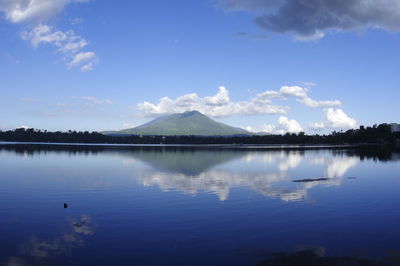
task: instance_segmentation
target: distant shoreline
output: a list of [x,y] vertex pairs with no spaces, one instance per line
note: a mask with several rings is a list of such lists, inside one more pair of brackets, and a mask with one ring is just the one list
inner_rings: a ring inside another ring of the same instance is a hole
[[190,135],[168,136],[142,135],[118,136],[112,136],[106,135],[96,132],[78,132],[74,131],[62,132],[52,132],[40,130],[19,128],[12,131],[0,131],[0,142],[22,144],[40,144],[51,145],[49,144],[84,146],[92,145],[96,146],[143,147],[206,147],[249,148],[258,149],[262,148],[275,149],[283,149],[294,148],[298,149],[335,148],[344,148],[361,146],[366,144],[379,145],[391,144],[394,145],[399,145],[400,141],[400,132],[392,131],[391,126],[387,124],[380,124],[380,125],[366,128],[362,127],[357,130],[349,130],[345,132],[333,132],[329,135],[307,135],[303,132],[296,134],[287,133],[283,135],[226,136],[194,136]]

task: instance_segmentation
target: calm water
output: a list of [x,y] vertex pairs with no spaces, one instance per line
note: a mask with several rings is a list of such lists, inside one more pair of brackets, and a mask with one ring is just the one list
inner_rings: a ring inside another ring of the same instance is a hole
[[[251,265],[262,260],[270,252],[293,252],[313,247],[326,256],[355,255],[372,258],[381,257],[400,251],[400,155],[396,153],[374,150],[247,150],[145,147],[78,147],[26,145],[2,145],[0,149],[0,265]],[[64,202],[69,205],[64,209]]]

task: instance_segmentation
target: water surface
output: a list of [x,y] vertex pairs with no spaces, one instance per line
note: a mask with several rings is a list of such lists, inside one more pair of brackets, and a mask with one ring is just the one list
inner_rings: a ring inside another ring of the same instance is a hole
[[293,150],[279,149],[269,150],[174,147],[94,147],[38,145],[2,145],[0,151],[0,265],[253,265],[274,252],[292,252],[313,248],[325,256],[340,256],[355,255],[373,259],[400,251],[400,192],[400,157],[398,153],[375,148],[363,149],[297,149]]

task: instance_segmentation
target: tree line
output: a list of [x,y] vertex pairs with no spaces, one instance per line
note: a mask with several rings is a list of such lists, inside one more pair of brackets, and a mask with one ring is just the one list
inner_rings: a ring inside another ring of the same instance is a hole
[[60,131],[52,132],[45,130],[19,128],[14,130],[0,131],[0,141],[13,142],[36,142],[59,143],[93,143],[116,144],[346,144],[369,143],[400,143],[400,132],[392,132],[390,124],[381,124],[370,127],[360,126],[360,129],[354,129],[338,132],[335,131],[327,135],[308,135],[303,132],[297,134],[291,133],[287,133],[283,135],[257,135],[249,136],[245,135],[235,136],[169,136],[125,135],[118,136],[116,135],[105,135],[98,132],[91,132],[85,131],[83,132],[70,130],[65,132]]

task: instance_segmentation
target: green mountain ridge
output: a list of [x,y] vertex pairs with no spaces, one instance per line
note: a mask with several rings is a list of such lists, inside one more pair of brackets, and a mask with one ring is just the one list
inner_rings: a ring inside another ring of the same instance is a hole
[[149,122],[134,128],[126,129],[118,131],[111,131],[101,132],[104,134],[110,135],[114,134],[127,135],[185,135],[208,136],[221,136],[244,135],[250,135],[252,134],[243,129],[230,126],[216,121],[197,111],[189,111],[182,113],[174,114],[167,116],[157,118]]

